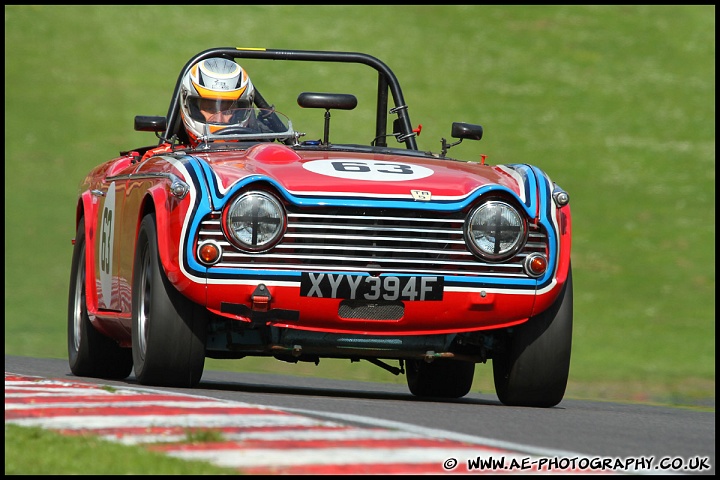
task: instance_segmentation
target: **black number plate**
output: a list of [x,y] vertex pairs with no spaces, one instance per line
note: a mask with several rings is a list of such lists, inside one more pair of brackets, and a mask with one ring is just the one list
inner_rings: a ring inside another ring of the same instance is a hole
[[301,296],[321,298],[337,298],[355,300],[380,301],[438,301],[443,299],[444,276],[362,276],[358,275],[303,272],[301,279]]

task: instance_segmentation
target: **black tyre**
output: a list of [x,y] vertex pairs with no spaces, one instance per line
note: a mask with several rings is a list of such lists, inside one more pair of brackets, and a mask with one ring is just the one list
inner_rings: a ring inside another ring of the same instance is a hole
[[187,299],[178,292],[167,279],[159,258],[155,214],[149,214],[143,218],[137,240],[132,292],[132,352],[135,374],[141,384],[162,386],[193,387],[199,382],[203,372],[205,356],[206,321],[207,315],[205,309]]
[[526,323],[514,328],[508,339],[505,350],[493,358],[494,383],[498,397],[503,404],[514,406],[543,407],[551,407],[557,405],[564,396],[569,373],[572,337],[573,313],[573,297],[572,274],[571,269],[562,292],[552,306],[544,312],[529,319]]
[[121,347],[115,341],[96,330],[91,323],[87,313],[86,296],[86,248],[84,218],[79,223],[73,252],[69,292],[67,332],[69,365],[73,375],[111,379],[124,379],[130,374],[133,364],[131,349]]
[[428,363],[423,360],[407,360],[406,365],[406,377],[409,389],[413,395],[423,397],[458,398],[465,396],[470,390],[472,385],[475,367],[474,363],[470,362],[442,359],[438,359]]

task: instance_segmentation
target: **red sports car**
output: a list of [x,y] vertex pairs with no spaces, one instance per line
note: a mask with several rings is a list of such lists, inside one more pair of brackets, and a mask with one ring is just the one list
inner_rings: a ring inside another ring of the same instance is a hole
[[[336,358],[368,361],[395,374],[405,374],[410,392],[418,396],[458,398],[470,392],[476,365],[492,361],[496,393],[506,405],[553,407],[563,399],[568,378],[572,333],[571,219],[568,194],[538,167],[527,164],[494,165],[450,159],[447,151],[464,140],[481,140],[483,129],[478,124],[452,123],[453,144],[442,139],[439,153],[420,152],[399,82],[388,66],[373,56],[351,52],[216,48],[196,54],[182,69],[166,116],[136,116],[135,130],[155,132],[158,144],[127,151],[91,170],[79,186],[68,312],[69,365],[74,375],[118,379],[134,374],[140,384],[191,387],[200,382],[206,357],[234,359],[259,355],[289,362]],[[376,118],[364,144],[332,144],[329,132],[332,109],[353,110],[358,100],[350,93],[297,92],[297,105],[283,106],[287,113],[293,108],[316,108],[323,139],[308,140],[257,91],[248,111],[258,120],[253,126],[237,123],[206,131],[191,143],[181,121],[181,81],[195,64],[210,57],[233,60],[256,59],[296,62],[355,63],[374,69],[378,80]]]

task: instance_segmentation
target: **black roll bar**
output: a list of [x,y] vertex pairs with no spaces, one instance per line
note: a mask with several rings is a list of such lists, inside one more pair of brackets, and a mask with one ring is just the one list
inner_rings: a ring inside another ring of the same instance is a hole
[[168,139],[179,129],[181,120],[180,113],[179,93],[182,80],[193,65],[202,60],[213,57],[224,57],[232,60],[239,58],[308,61],[354,63],[365,64],[375,69],[379,73],[378,84],[376,123],[376,146],[387,146],[385,139],[387,134],[388,96],[388,89],[392,95],[394,104],[392,112],[398,115],[400,131],[399,136],[405,143],[407,149],[418,150],[416,141],[400,85],[395,75],[386,64],[375,57],[367,54],[352,52],[322,51],[287,50],[263,49],[259,48],[221,47],[203,51],[189,60],[182,70],[178,78],[167,115],[167,128],[162,138]]

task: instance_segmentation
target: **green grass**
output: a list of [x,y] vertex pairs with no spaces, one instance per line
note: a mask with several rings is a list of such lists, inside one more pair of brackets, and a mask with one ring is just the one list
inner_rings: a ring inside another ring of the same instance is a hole
[[[140,446],[127,446],[104,440],[92,435],[67,436],[37,427],[22,427],[10,424],[5,424],[5,475],[85,475],[89,474],[100,475],[206,475],[237,474],[237,470],[214,466],[202,461],[188,461],[170,457],[162,453],[154,452]],[[32,455],[32,462],[27,462],[28,452],[43,452],[39,455]]]
[[[397,74],[414,124],[423,124],[419,148],[437,151],[453,120],[482,124],[486,130],[482,142],[465,142],[451,150],[452,156],[472,161],[487,153],[489,163],[531,163],[539,166],[570,193],[573,216],[573,260],[575,291],[575,326],[569,397],[660,403],[670,405],[715,405],[715,6],[220,6],[5,6],[5,348],[6,354],[66,358],[66,311],[76,186],[92,167],[126,149],[156,143],[153,135],[131,130],[135,114],[165,115],[177,74],[191,56],[210,47],[229,46],[359,51],[379,57]],[[370,120],[365,99],[374,92],[362,67],[343,66],[349,78],[337,85],[329,70],[307,67],[299,78],[286,76],[282,62],[246,64],[260,91],[312,139],[323,135],[319,112],[299,109],[294,101],[299,91],[332,89],[359,95],[358,111],[333,113],[332,138],[358,141],[353,128]],[[405,382],[369,364],[323,360],[320,365],[291,365],[262,358],[208,362],[208,368]],[[479,366],[475,390],[493,392],[490,368]]]

